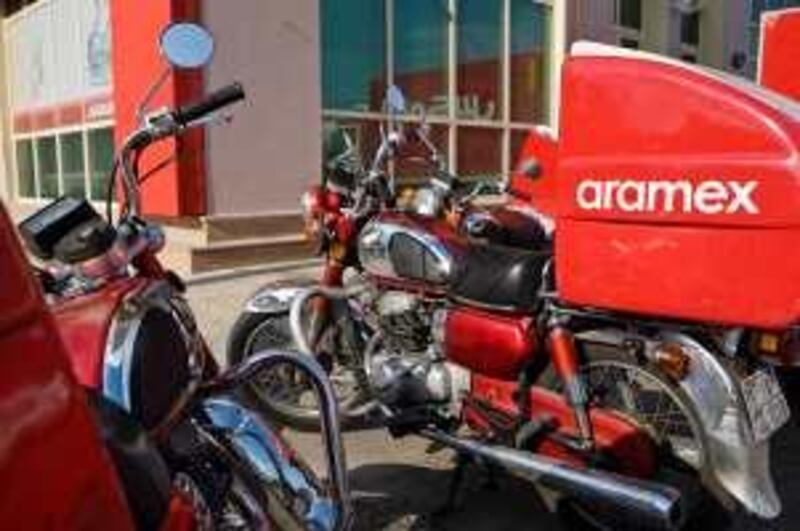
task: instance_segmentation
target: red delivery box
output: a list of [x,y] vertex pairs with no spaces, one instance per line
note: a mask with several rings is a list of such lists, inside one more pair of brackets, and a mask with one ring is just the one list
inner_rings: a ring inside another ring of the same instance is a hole
[[800,320],[800,104],[746,80],[654,55],[590,43],[576,43],[563,71],[560,135],[557,172],[556,263],[558,289],[563,298],[572,303],[664,317],[768,328],[783,328]]
[[769,11],[762,13],[758,77],[761,85],[800,101],[800,7],[781,10]]

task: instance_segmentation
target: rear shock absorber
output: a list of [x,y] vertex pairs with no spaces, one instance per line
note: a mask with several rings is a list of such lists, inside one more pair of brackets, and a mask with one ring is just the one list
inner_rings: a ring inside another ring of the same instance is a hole
[[588,393],[584,377],[580,370],[579,358],[572,333],[562,323],[552,323],[548,335],[549,351],[555,370],[564,385],[567,399],[574,412],[576,422],[584,449],[591,450],[594,445],[593,429],[589,415],[588,404]]

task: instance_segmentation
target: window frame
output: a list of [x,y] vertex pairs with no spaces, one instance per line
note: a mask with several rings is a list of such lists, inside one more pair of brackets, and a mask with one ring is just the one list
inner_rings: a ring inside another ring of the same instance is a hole
[[[52,202],[51,198],[41,197],[41,180],[38,156],[38,139],[49,137],[55,137],[55,149],[59,191],[59,196],[64,195],[64,178],[62,154],[62,135],[80,133],[82,142],[84,183],[84,198],[96,207],[104,207],[106,201],[93,199],[91,195],[91,171],[89,141],[89,132],[94,130],[107,129],[114,129],[115,123],[113,119],[106,119],[74,125],[59,127],[27,132],[13,132],[10,139],[12,158],[12,187],[14,200],[22,205],[40,206]],[[35,197],[27,197],[20,194],[19,169],[17,157],[17,142],[31,140],[33,159],[34,183]]]
[[[428,114],[425,119],[433,126],[447,127],[447,151],[446,156],[448,171],[458,172],[458,130],[466,128],[496,129],[501,133],[501,161],[496,175],[500,178],[509,178],[512,172],[516,153],[511,153],[513,134],[520,132],[532,132],[550,127],[551,107],[558,98],[551,93],[553,84],[548,80],[543,83],[542,90],[547,91],[546,106],[544,110],[544,122],[523,122],[511,120],[511,26],[512,0],[502,0],[500,62],[500,107],[497,119],[469,119],[459,118],[457,105],[458,91],[458,0],[441,0],[449,15],[446,28],[447,48],[446,54],[447,100],[447,112],[443,114]],[[395,4],[403,0],[383,0],[385,4],[385,72],[388,85],[395,82],[394,48],[395,44]],[[331,109],[323,107],[321,121],[385,121],[389,116],[383,112],[337,109]],[[534,0],[537,4],[547,7],[549,11],[547,15],[550,34],[554,34],[554,27],[557,22],[554,3],[558,0]],[[397,123],[418,123],[420,117],[416,115],[394,116]],[[554,53],[556,45],[552,38],[546,43],[548,55]],[[547,66],[548,76],[553,75],[552,68]],[[320,57],[324,62],[324,50]]]

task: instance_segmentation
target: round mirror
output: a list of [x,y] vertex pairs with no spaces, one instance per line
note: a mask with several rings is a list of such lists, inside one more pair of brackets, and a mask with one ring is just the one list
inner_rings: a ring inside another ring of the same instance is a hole
[[404,96],[402,90],[395,85],[391,85],[387,88],[386,97],[386,103],[389,112],[395,114],[404,114],[406,110],[406,101]]
[[160,44],[162,53],[169,63],[175,67],[188,69],[202,67],[210,61],[214,51],[214,42],[211,33],[200,25],[192,23],[173,23],[166,28],[161,35]]

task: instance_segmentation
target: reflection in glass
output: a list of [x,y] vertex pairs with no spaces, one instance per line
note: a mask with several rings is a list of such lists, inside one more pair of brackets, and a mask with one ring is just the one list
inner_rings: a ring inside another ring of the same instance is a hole
[[81,132],[62,135],[60,139],[61,158],[64,189],[64,195],[80,198],[84,198],[86,193],[85,188],[85,176],[83,144],[83,136]]
[[92,200],[105,200],[107,196],[107,191],[109,175],[113,165],[114,149],[113,128],[103,128],[88,131],[90,182]]
[[363,111],[380,111],[385,83],[385,9],[383,0],[320,0],[323,109]]
[[448,126],[433,125],[428,128],[427,136],[437,151],[440,162],[434,163],[431,150],[420,140],[412,137],[416,135],[408,135],[412,140],[403,145],[398,157],[395,167],[395,173],[399,183],[424,183],[434,176],[438,168],[442,165],[447,166]]
[[502,49],[502,16],[503,2],[499,0],[459,0],[458,7],[457,33],[458,37],[457,93],[458,97],[456,114],[458,118],[469,120],[497,120],[501,119],[502,99],[501,85]]
[[502,160],[502,131],[498,129],[488,128],[460,127],[457,132],[457,169],[459,176],[469,176],[479,178],[498,178],[502,172],[501,168]]
[[441,0],[402,0],[394,2],[394,81],[404,92],[408,100],[408,113],[446,115],[448,111],[447,102],[447,67],[448,51],[447,24],[449,16],[446,3]]
[[57,164],[56,145],[56,141],[55,137],[51,136],[37,139],[37,156],[38,170],[40,182],[40,197],[45,198],[55,198],[59,196],[58,168]]
[[33,153],[33,144],[31,140],[22,140],[16,142],[16,158],[18,182],[18,196],[26,198],[36,198],[34,158]]
[[550,54],[550,43],[551,7],[526,0],[511,0],[511,121],[523,123],[548,123],[549,73],[548,58]]

